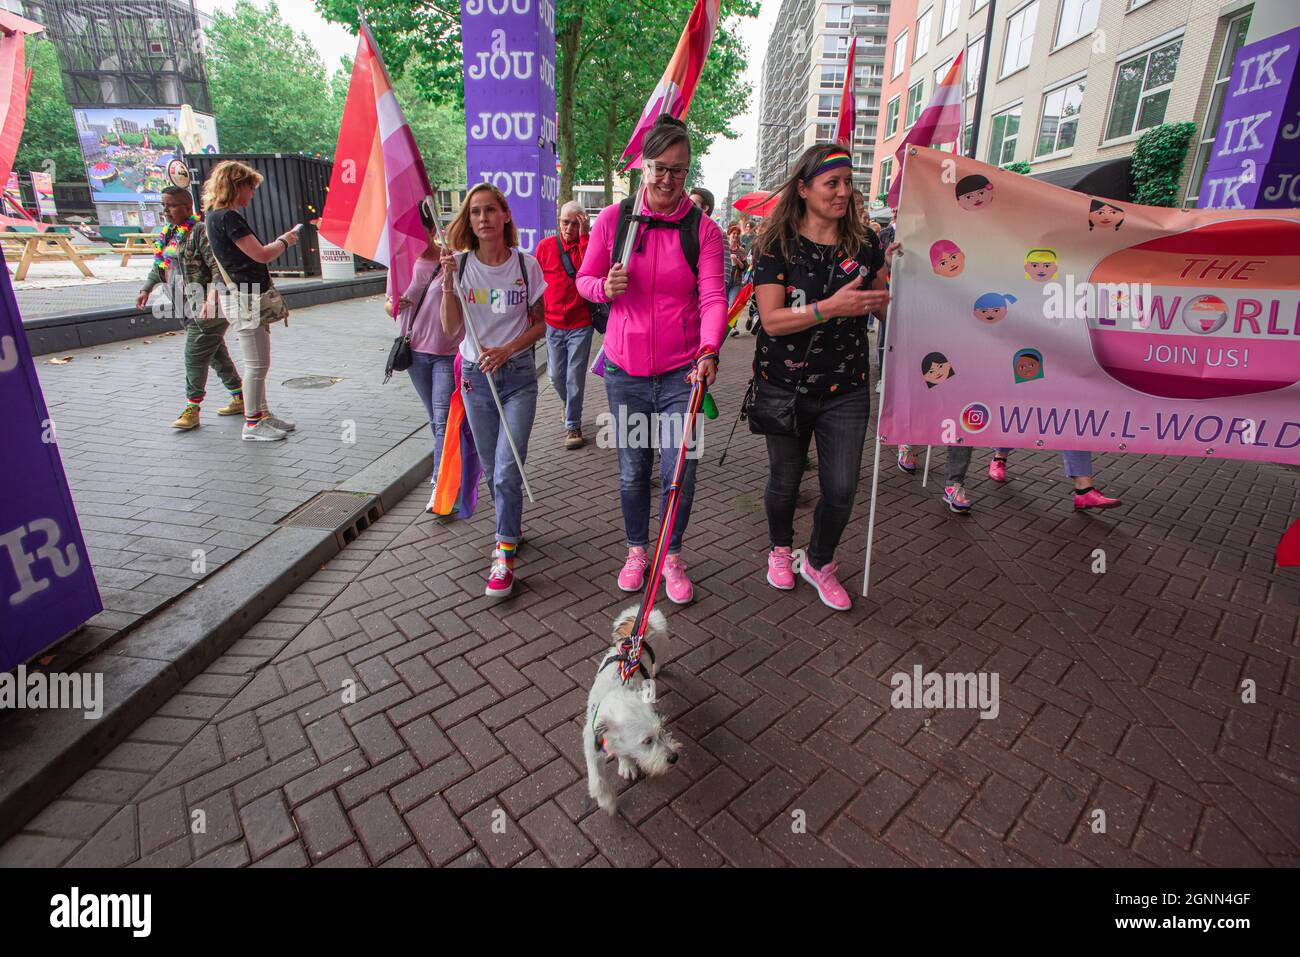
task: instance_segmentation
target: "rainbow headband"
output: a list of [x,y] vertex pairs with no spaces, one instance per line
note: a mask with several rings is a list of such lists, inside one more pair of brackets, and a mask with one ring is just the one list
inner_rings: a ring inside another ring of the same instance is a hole
[[844,151],[831,152],[812,173],[806,182],[811,180],[833,169],[852,166],[852,160],[850,154]]

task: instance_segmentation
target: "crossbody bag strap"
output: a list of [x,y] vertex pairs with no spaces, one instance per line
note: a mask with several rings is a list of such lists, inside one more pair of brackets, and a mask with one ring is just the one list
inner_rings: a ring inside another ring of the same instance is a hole
[[425,287],[421,294],[419,299],[410,309],[403,324],[401,335],[409,340],[413,327],[414,319],[425,301],[434,281],[436,281],[441,273],[441,265],[439,264],[429,282]]
[[561,260],[563,269],[571,280],[576,279],[576,268],[571,258],[568,254],[563,245],[557,238],[557,246]]

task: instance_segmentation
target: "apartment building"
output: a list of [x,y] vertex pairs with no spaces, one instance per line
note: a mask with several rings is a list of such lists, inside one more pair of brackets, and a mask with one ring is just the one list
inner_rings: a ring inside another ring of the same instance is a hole
[[848,59],[850,38],[857,36],[854,85],[858,120],[852,148],[856,177],[866,185],[872,170],[889,13],[889,0],[852,3],[830,3],[819,0],[782,0],[776,26],[765,51],[760,88],[758,153],[756,172],[758,188],[778,187],[793,162],[806,147],[833,139]]
[[1030,163],[1030,175],[1065,186],[1119,199],[1129,199],[1129,163],[1134,144],[1144,131],[1164,123],[1192,121],[1198,125],[1183,172],[1179,198],[1193,207],[1217,127],[1223,92],[1236,51],[1245,43],[1252,10],[1257,4],[1290,3],[1294,0],[1070,0],[895,0],[891,11],[882,114],[875,150],[874,196],[884,191],[897,171],[894,154],[960,50],[967,49],[963,153],[969,150],[974,126],[981,61],[988,43],[988,61],[974,156],[1002,167],[1021,160]]
[[724,218],[729,220],[735,214],[731,205],[740,197],[756,189],[756,175],[754,169],[748,167],[736,170],[729,179],[727,193],[719,209],[724,213]]

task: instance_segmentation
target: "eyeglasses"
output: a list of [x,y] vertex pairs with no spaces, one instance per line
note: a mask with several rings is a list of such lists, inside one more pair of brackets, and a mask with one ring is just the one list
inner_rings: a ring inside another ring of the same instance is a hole
[[655,180],[662,179],[666,177],[677,180],[684,180],[688,172],[688,168],[662,165],[653,161],[647,161],[644,165],[648,177]]

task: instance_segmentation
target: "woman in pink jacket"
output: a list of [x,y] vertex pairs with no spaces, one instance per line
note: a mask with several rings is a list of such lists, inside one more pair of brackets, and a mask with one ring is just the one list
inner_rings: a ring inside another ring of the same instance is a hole
[[[642,148],[644,185],[637,198],[637,215],[631,216],[630,201],[604,209],[593,226],[588,250],[576,280],[580,295],[589,301],[612,305],[604,342],[606,391],[618,433],[621,502],[629,552],[617,582],[624,592],[641,590],[648,562],[650,481],[657,427],[662,495],[661,517],[675,467],[691,386],[699,376],[709,386],[716,377],[718,349],[726,333],[727,303],[722,273],[724,239],[720,228],[688,199],[683,188],[691,160],[689,136],[683,122],[662,114],[645,137]],[[668,597],[678,605],[691,601],[694,592],[679,551],[692,506],[696,460],[685,463],[681,495],[663,573]],[[626,229],[634,230],[632,251],[625,263],[616,244],[621,208],[627,204]]]

